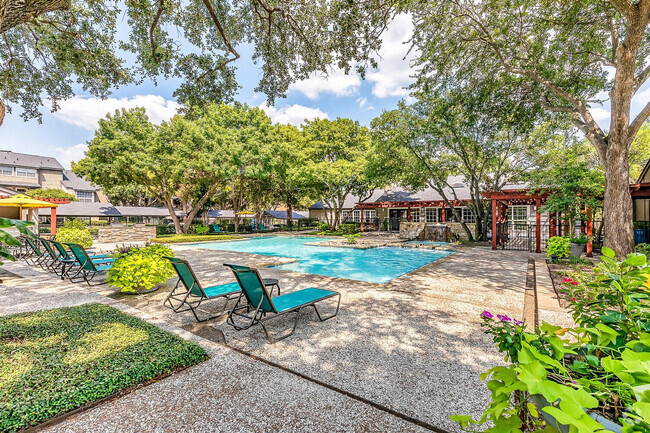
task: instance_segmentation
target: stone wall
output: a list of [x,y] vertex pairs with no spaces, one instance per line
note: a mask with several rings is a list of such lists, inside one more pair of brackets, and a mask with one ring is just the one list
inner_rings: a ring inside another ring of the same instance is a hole
[[[450,229],[453,233],[457,235],[462,240],[468,240],[467,234],[460,223],[450,222],[445,223]],[[466,223],[467,227],[473,235],[475,232],[475,223]]]
[[156,230],[154,226],[139,226],[119,226],[99,227],[97,243],[114,243],[147,242],[156,236]]
[[[448,241],[451,239],[442,239],[444,231],[440,229],[446,227],[454,234],[463,240],[467,240],[467,236],[460,223],[455,223],[451,222],[441,223],[413,222],[400,222],[400,237],[411,240],[427,240]],[[473,234],[475,230],[475,223],[467,223],[469,229]]]

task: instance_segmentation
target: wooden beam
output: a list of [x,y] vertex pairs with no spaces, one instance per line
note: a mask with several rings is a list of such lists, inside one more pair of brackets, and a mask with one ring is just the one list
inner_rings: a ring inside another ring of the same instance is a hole
[[541,253],[541,214],[540,210],[541,204],[541,199],[537,198],[535,203],[536,209],[536,253]]
[[492,249],[495,250],[497,249],[497,203],[495,199],[491,199],[492,207]]

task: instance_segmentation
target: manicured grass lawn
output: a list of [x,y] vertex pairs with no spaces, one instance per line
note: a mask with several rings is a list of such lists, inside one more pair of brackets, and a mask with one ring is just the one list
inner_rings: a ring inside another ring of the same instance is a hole
[[181,234],[176,234],[174,235],[163,235],[152,239],[152,242],[157,243],[173,243],[196,242],[206,242],[222,240],[227,240],[240,239],[240,237],[227,235],[203,235]]
[[175,335],[103,304],[87,305],[0,317],[0,432],[12,432],[32,426],[94,401],[123,391],[149,380],[204,361],[209,357],[202,348]]

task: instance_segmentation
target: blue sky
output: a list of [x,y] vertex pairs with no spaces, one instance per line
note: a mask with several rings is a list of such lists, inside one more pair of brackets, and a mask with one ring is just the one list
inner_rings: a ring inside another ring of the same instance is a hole
[[[407,58],[408,46],[404,44],[412,35],[412,24],[409,17],[402,15],[392,22],[384,36],[378,69],[368,73],[365,81],[356,75],[346,75],[334,69],[327,78],[315,76],[307,80],[292,84],[286,98],[276,100],[274,108],[265,105],[265,96],[254,92],[260,73],[259,68],[251,61],[251,47],[238,47],[242,57],[236,62],[238,82],[242,86],[236,99],[252,106],[261,106],[275,122],[299,124],[305,119],[347,117],[357,120],[366,125],[384,109],[394,108],[399,100],[409,95],[405,87],[412,82],[412,71],[409,66],[412,55]],[[108,99],[102,100],[81,94],[70,100],[60,102],[61,110],[50,114],[48,106],[43,107],[43,123],[39,124],[36,120],[24,122],[20,115],[21,107],[14,107],[13,113],[6,116],[4,123],[0,128],[0,149],[51,156],[56,157],[64,166],[69,167],[70,161],[77,161],[83,157],[87,141],[91,139],[99,119],[121,107],[131,108],[137,106],[145,106],[151,120],[158,123],[173,116],[178,107],[172,96],[179,80],[161,80],[156,87],[151,81],[116,89]],[[650,83],[646,83],[634,99],[632,113],[636,114],[650,98]],[[602,107],[592,107],[592,113],[602,127],[607,128],[609,117],[609,104],[605,103]]]
[[[264,94],[256,94],[253,90],[259,81],[260,70],[251,60],[252,49],[248,46],[238,47],[242,57],[236,62],[238,83],[242,86],[236,99],[252,106],[261,106],[275,122],[299,124],[305,119],[347,117],[357,120],[366,125],[384,109],[394,108],[399,100],[409,95],[405,89],[412,81],[408,58],[404,59],[409,47],[403,44],[412,34],[412,25],[409,17],[398,17],[385,34],[386,42],[380,53],[381,59],[378,69],[367,74],[366,81],[355,75],[347,75],[334,69],[327,78],[317,76],[292,84],[286,98],[276,100],[273,107],[266,106]],[[61,109],[51,114],[48,106],[43,107],[43,121],[41,125],[35,120],[25,121],[20,117],[21,109],[16,106],[11,114],[7,115],[0,129],[0,149],[51,156],[56,157],[64,166],[69,167],[70,161],[77,161],[82,157],[88,140],[92,139],[98,120],[119,107],[145,106],[151,120],[158,123],[173,116],[178,106],[172,96],[179,80],[159,80],[157,87],[151,81],[115,89],[109,99],[103,100],[79,93],[73,99],[60,102]]]

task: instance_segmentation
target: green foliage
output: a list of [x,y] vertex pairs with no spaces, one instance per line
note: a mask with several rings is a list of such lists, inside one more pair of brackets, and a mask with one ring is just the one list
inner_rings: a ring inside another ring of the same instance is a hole
[[344,224],[340,224],[338,228],[338,232],[343,235],[349,235],[359,233],[360,229],[360,224],[354,223],[342,223]]
[[63,226],[57,229],[56,238],[57,241],[63,243],[75,243],[87,248],[92,246],[93,240],[91,233],[86,222],[75,219],[67,219]]
[[320,231],[328,231],[329,229],[329,224],[324,222],[321,222],[317,224],[317,229]]
[[[20,220],[0,218],[0,258],[6,259],[12,261],[16,261],[16,259],[13,255],[4,245],[17,247],[21,245],[20,241],[2,229],[7,228],[14,227],[22,234],[35,239],[35,236],[27,227],[35,225],[34,223]],[[4,264],[0,261],[0,265]]]
[[650,244],[641,243],[636,245],[636,252],[642,254],[643,254],[647,257],[650,257]]
[[[510,318],[498,316],[501,322],[495,321],[489,312],[482,313],[488,330],[511,365],[493,367],[481,376],[487,383],[492,399],[479,421],[463,415],[451,417],[468,431],[472,424],[493,423],[483,431],[494,433],[539,431],[552,419],[571,427],[573,431],[582,433],[602,431],[603,426],[591,418],[584,410],[593,411],[610,420],[622,424],[624,433],[647,431],[650,427],[650,392],[650,376],[648,370],[650,363],[650,309],[648,305],[650,270],[646,256],[639,254],[630,254],[625,261],[616,262],[613,250],[603,247],[602,263],[596,266],[589,282],[578,282],[565,278],[564,283],[574,293],[570,306],[577,327],[569,329],[544,324],[534,332],[526,332],[516,323],[510,325]],[[553,405],[541,405],[537,395],[549,402],[560,402]]]
[[53,198],[68,199],[71,201],[77,201],[75,196],[60,189],[46,189],[38,188],[40,189],[35,189],[28,191],[27,195],[34,198]]
[[578,237],[571,237],[569,242],[581,245],[585,245],[588,243],[589,239],[585,234],[582,234]]
[[629,154],[630,176],[631,182],[637,182],[640,175],[643,169],[650,159],[650,121],[646,121],[640,129],[631,145]]
[[103,304],[88,304],[82,306],[18,314],[0,317],[0,401],[0,431],[13,432],[27,428],[92,402],[124,391],[155,378],[204,361],[209,357],[202,348],[162,329]]
[[210,227],[202,224],[197,224],[193,226],[194,230],[195,233],[199,235],[205,234],[209,232],[210,231]]
[[184,243],[201,242],[206,242],[226,240],[230,240],[241,239],[240,237],[225,235],[214,234],[200,235],[186,235],[177,235],[159,236],[151,240],[152,242],[162,244]]
[[167,280],[175,275],[174,271],[170,263],[163,256],[173,257],[173,253],[168,247],[161,245],[151,245],[146,247],[129,249],[127,252],[119,252],[114,255],[116,259],[112,267],[108,270],[106,282],[121,289],[122,292],[139,292],[148,290],[161,283],[165,283]]
[[356,244],[357,240],[361,235],[361,233],[356,233],[352,234],[345,234],[343,235],[350,244]]
[[555,236],[548,239],[546,253],[547,257],[567,258],[570,254],[570,244],[571,242],[569,238],[559,236]]

